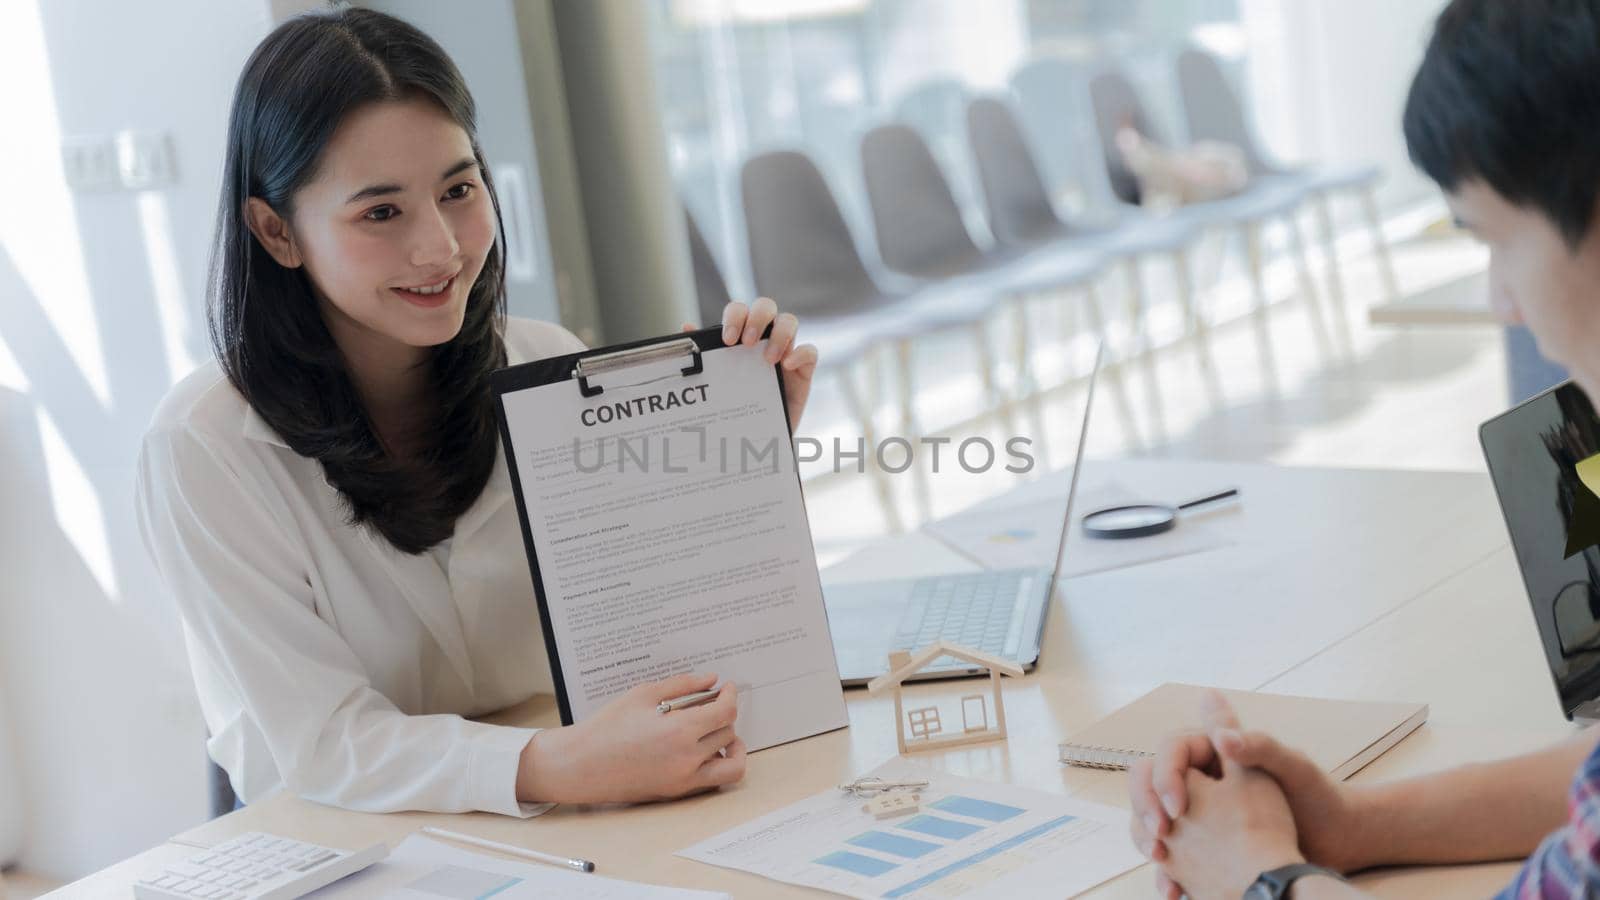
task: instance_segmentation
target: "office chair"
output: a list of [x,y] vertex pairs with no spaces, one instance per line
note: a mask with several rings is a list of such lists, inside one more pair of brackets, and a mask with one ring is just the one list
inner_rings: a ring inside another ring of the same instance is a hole
[[757,154],[746,161],[740,174],[751,267],[757,290],[801,317],[807,339],[816,343],[822,356],[832,356],[834,364],[860,359],[881,344],[892,345],[898,365],[899,414],[906,437],[920,434],[915,407],[913,344],[917,337],[946,329],[965,328],[974,336],[980,369],[991,373],[994,367],[984,321],[1002,299],[974,284],[934,282],[902,278],[887,286],[869,272],[829,186],[812,160],[800,151],[780,150]]
[[[1026,308],[1030,297],[1070,291],[1083,297],[1100,340],[1106,339],[1095,284],[1103,272],[1105,255],[1091,246],[1059,247],[1052,253],[1038,253],[1031,247],[1005,244],[981,249],[966,229],[947,181],[924,139],[907,124],[889,123],[868,130],[861,143],[863,175],[881,257],[888,267],[904,274],[929,279],[952,279],[979,291],[1015,301],[1014,332],[1017,395],[1025,395],[1035,381],[1032,371]],[[1137,445],[1139,431],[1118,372],[1109,372],[1129,434]],[[995,402],[1005,409],[993,376],[985,373],[985,384]]]
[[1240,148],[1253,177],[1271,178],[1311,197],[1328,262],[1329,292],[1343,317],[1345,297],[1330,210],[1332,194],[1352,191],[1358,198],[1373,238],[1373,247],[1386,293],[1391,301],[1400,296],[1389,246],[1384,236],[1374,193],[1382,171],[1370,163],[1341,166],[1287,166],[1268,158],[1247,121],[1241,101],[1213,55],[1193,47],[1180,52],[1176,62],[1183,110],[1192,140],[1216,140]]
[[[1174,269],[1179,303],[1187,334],[1193,337],[1200,370],[1213,399],[1220,403],[1220,385],[1209,349],[1205,319],[1197,305],[1189,259],[1190,246],[1199,238],[1199,229],[1188,219],[1156,216],[1128,206],[1106,224],[1087,225],[1061,216],[1052,202],[1033,153],[1014,113],[1005,101],[991,96],[973,99],[967,110],[967,129],[992,231],[1000,242],[1042,254],[1054,252],[1076,253],[1088,247],[1120,265],[1125,274],[1129,319],[1135,344],[1147,344],[1145,287],[1139,260],[1154,256],[1169,258]],[[1146,354],[1146,375],[1156,428],[1163,428],[1159,382],[1153,360]],[[1097,330],[1103,327],[1096,304],[1087,305]],[[1125,357],[1137,352],[1131,347],[1120,354]]]
[[[1324,357],[1331,353],[1331,345],[1310,271],[1309,260],[1295,213],[1303,194],[1284,184],[1257,181],[1247,185],[1242,194],[1183,206],[1172,212],[1202,228],[1222,228],[1236,233],[1244,246],[1253,299],[1253,316],[1263,372],[1270,387],[1276,388],[1278,377],[1268,318],[1268,297],[1265,286],[1263,232],[1266,223],[1279,219],[1287,227],[1302,294],[1310,306],[1313,335]],[[1116,197],[1124,204],[1135,205],[1139,199],[1137,184],[1123,162],[1114,140],[1119,129],[1130,125],[1147,138],[1161,139],[1130,80],[1115,67],[1104,68],[1089,80],[1089,91],[1103,164]]]
[[988,238],[987,225],[983,220],[981,191],[974,178],[974,168],[964,130],[964,113],[971,94],[965,85],[953,79],[941,78],[920,83],[899,98],[892,106],[892,120],[909,125],[920,134],[941,166],[967,228],[982,243]]

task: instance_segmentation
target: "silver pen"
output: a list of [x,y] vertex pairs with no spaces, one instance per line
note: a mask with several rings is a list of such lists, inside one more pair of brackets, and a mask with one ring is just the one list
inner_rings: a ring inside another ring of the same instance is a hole
[[697,692],[662,701],[657,705],[657,711],[662,714],[702,704],[716,698],[720,692],[721,688]]

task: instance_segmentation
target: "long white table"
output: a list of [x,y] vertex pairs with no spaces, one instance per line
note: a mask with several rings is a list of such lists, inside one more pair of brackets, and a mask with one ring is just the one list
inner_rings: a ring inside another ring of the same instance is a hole
[[[1070,579],[1059,587],[1037,670],[1005,686],[1009,741],[918,755],[918,762],[962,775],[1001,780],[1125,806],[1123,775],[1064,767],[1055,758],[1059,740],[1163,681],[1175,680],[1330,697],[1418,700],[1432,703],[1432,721],[1356,778],[1385,778],[1532,749],[1572,731],[1559,712],[1490,485],[1485,475],[1140,461],[1090,463],[1086,480],[1110,479],[1152,498],[1186,497],[1220,485],[1241,488],[1243,505],[1211,524],[1225,527],[1233,543],[1206,552]],[[279,796],[194,828],[165,845],[69,886],[63,896],[127,895],[130,879],[191,848],[209,846],[245,830],[265,830],[338,847],[397,841],[428,822],[513,844],[594,859],[604,874],[663,884],[724,890],[736,896],[815,897],[815,892],[677,858],[674,851],[866,771],[895,755],[891,701],[848,691],[850,728],[752,755],[746,780],[733,789],[672,803],[627,807],[562,807],[529,822],[491,815],[359,814]],[[924,535],[912,534],[874,545],[826,571],[825,581],[972,568]],[[1488,895],[1515,866],[1498,864],[1368,874],[1360,880],[1382,896]],[[1094,891],[1097,897],[1149,897],[1151,872],[1146,866]],[[544,725],[558,723],[552,699],[541,696],[493,720]],[[950,685],[920,684],[907,689],[912,698],[948,696]],[[1058,478],[1026,486],[1030,497],[1066,489]]]

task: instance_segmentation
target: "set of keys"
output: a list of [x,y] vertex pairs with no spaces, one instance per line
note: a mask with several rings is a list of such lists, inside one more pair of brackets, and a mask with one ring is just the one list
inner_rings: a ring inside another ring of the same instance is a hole
[[865,776],[839,786],[841,790],[861,798],[872,798],[884,793],[900,790],[916,791],[927,788],[929,784],[928,780],[914,780],[892,781],[874,776]]
[[854,796],[869,800],[863,806],[863,810],[880,820],[913,813],[920,809],[920,790],[929,786],[928,780],[913,780],[893,781],[873,776],[867,776],[839,785],[840,789]]

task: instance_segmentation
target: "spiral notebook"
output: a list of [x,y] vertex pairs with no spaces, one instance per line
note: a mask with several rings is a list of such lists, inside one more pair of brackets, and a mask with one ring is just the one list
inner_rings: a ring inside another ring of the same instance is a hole
[[[1426,704],[1334,700],[1222,689],[1246,730],[1269,732],[1281,742],[1305,753],[1338,780],[1346,779],[1388,750],[1426,721],[1429,709]],[[1152,756],[1162,738],[1172,733],[1201,728],[1202,696],[1212,688],[1168,682],[1073,735],[1060,745],[1060,761],[1077,766],[1121,771],[1139,759]]]

